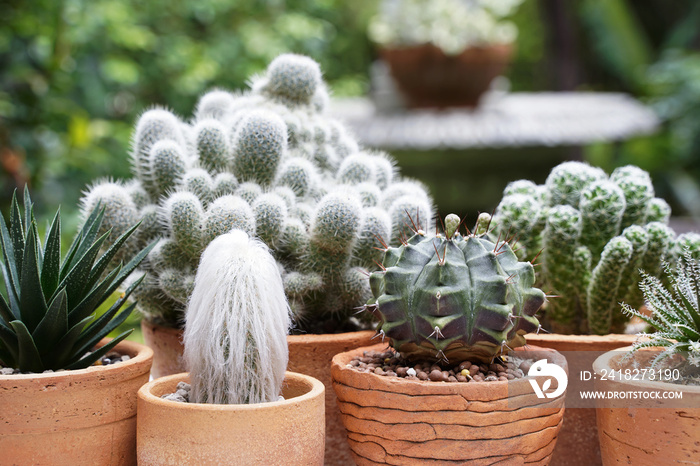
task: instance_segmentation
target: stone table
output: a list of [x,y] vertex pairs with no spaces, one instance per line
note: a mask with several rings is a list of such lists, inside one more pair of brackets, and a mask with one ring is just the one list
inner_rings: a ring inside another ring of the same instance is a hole
[[477,211],[492,211],[508,181],[525,178],[542,183],[553,166],[567,159],[581,159],[582,146],[594,143],[610,143],[655,133],[660,123],[652,110],[630,96],[618,93],[572,92],[514,93],[492,91],[485,95],[479,109],[381,111],[367,98],[338,99],[331,102],[330,114],[344,122],[352,131],[363,146],[387,150],[396,158],[403,174],[425,182],[433,194],[440,213],[454,212],[473,215]]

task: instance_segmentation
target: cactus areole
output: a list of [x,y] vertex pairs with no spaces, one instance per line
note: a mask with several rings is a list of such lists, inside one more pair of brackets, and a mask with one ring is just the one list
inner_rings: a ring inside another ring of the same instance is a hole
[[465,236],[459,232],[460,219],[452,213],[445,218],[445,234],[429,235],[419,229],[399,246],[386,248],[381,270],[370,274],[370,284],[373,296],[365,307],[379,322],[377,329],[378,335],[389,338],[391,345],[407,359],[437,361],[453,363],[467,360],[487,362],[509,350],[526,344],[524,334],[540,329],[540,324],[535,315],[545,301],[544,292],[532,286],[536,280],[532,263],[518,261],[509,244],[510,238],[495,238],[488,232],[489,214],[481,214],[472,234],[468,229]]

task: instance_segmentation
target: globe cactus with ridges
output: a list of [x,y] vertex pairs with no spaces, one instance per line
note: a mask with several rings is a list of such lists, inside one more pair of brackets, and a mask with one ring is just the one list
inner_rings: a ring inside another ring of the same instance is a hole
[[[445,220],[445,234],[430,235],[420,228],[400,246],[386,248],[381,270],[370,274],[370,283],[373,296],[364,307],[379,320],[378,334],[389,339],[391,345],[407,359],[418,360],[447,361],[452,364],[467,360],[489,362],[506,351],[525,344],[524,334],[539,329],[539,323],[535,315],[546,299],[542,291],[534,287],[535,277],[533,264],[518,261],[507,240],[493,237],[488,233],[481,235],[470,233],[463,235],[459,232],[460,218],[451,213]],[[480,223],[488,224],[490,215],[480,217]],[[482,231],[478,225],[473,231]]]

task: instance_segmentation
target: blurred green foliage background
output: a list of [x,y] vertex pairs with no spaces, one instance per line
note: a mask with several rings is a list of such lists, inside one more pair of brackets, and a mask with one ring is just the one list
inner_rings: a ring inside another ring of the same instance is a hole
[[[99,177],[129,177],[127,158],[131,125],[142,111],[154,105],[165,105],[187,118],[199,94],[213,87],[242,89],[250,75],[261,71],[274,56],[287,51],[307,54],[320,62],[335,96],[366,95],[369,85],[368,70],[377,53],[366,34],[368,21],[377,9],[377,1],[303,0],[154,0],[147,2],[132,0],[3,0],[0,18],[0,160],[3,169],[0,207],[6,207],[13,188],[29,182],[42,215],[61,203],[70,215],[84,185]],[[653,104],[667,124],[658,135],[617,146],[599,145],[587,148],[586,158],[609,169],[618,164],[634,162],[653,172],[662,192],[686,212],[700,215],[694,180],[700,178],[699,148],[700,140],[700,56],[699,52],[700,2],[687,0],[526,0],[513,18],[519,29],[517,55],[508,73],[514,91],[573,90],[625,91]]]
[[[40,218],[49,216],[61,203],[67,237],[73,233],[78,222],[75,206],[82,190],[93,180],[104,177],[129,178],[128,150],[131,126],[139,114],[154,105],[166,106],[187,118],[199,94],[214,87],[241,89],[252,74],[262,71],[271,59],[285,51],[307,54],[319,62],[335,96],[365,96],[369,89],[369,66],[378,54],[366,35],[367,23],[376,10],[377,0],[149,0],[0,0],[0,208],[5,213],[13,190],[29,182]],[[652,172],[659,193],[673,204],[675,214],[700,216],[700,2],[692,0],[526,0],[513,18],[519,29],[517,54],[507,74],[513,91],[563,90],[621,91],[630,93],[653,106],[665,122],[659,134],[618,144],[598,144],[585,148],[585,158],[607,170],[632,162]]]

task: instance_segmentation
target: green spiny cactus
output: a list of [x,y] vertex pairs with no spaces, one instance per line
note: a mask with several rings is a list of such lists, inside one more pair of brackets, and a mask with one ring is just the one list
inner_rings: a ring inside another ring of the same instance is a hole
[[584,188],[595,181],[606,179],[605,173],[601,170],[578,162],[565,162],[553,168],[546,180],[545,185],[547,189],[549,206],[565,204],[578,209],[581,193]]
[[207,243],[211,242],[216,237],[229,232],[234,229],[239,229],[251,235],[255,232],[255,213],[249,204],[240,197],[233,195],[226,195],[215,200],[207,209],[204,230],[205,228],[205,239]]
[[183,178],[187,169],[186,159],[181,147],[174,140],[161,140],[152,145],[149,155],[147,172],[144,176],[144,186],[151,196],[155,198],[166,195],[166,193],[175,189]]
[[374,207],[378,206],[381,200],[382,193],[381,190],[377,184],[367,183],[359,183],[361,184],[355,185],[353,189],[355,189],[359,197],[362,204],[364,208]]
[[279,170],[275,184],[279,186],[285,186],[291,188],[297,196],[302,197],[306,196],[314,189],[318,182],[318,174],[316,169],[310,161],[299,157],[294,157],[285,160]]
[[[301,57],[284,56],[270,64],[267,71],[253,83],[251,90],[240,94],[217,89],[202,96],[191,119],[185,122],[166,110],[157,109],[144,113],[137,124],[132,155],[134,179],[128,182],[125,197],[120,184],[115,184],[120,194],[113,207],[118,215],[145,215],[142,235],[160,239],[142,266],[150,278],[142,285],[140,306],[149,321],[176,327],[182,325],[185,298],[205,247],[220,236],[238,228],[267,242],[282,272],[300,332],[352,330],[349,318],[370,295],[364,273],[376,269],[382,254],[374,248],[386,244],[398,245],[399,237],[391,238],[391,215],[398,226],[409,222],[407,211],[415,217],[418,210],[422,227],[429,230],[433,203],[423,184],[399,177],[390,155],[362,150],[343,125],[323,114],[329,95],[314,61]],[[349,168],[353,160],[361,159],[370,176],[352,181]],[[87,193],[83,203],[94,202],[95,195]],[[152,221],[156,212],[159,222]]]
[[260,88],[262,93],[271,97],[293,105],[310,104],[318,89],[322,84],[321,72],[317,63],[308,57],[292,54],[285,54],[278,57],[270,63],[265,79]]
[[653,222],[658,222],[662,223],[667,224],[670,218],[671,214],[671,209],[667,202],[660,198],[654,198],[649,201],[647,206],[646,217],[646,221],[650,223]]
[[580,243],[590,249],[595,265],[606,244],[620,231],[622,220],[626,205],[625,196],[622,190],[615,184],[608,181],[595,181],[582,190],[579,203],[579,208],[581,213],[582,225],[580,237]]
[[200,121],[193,130],[196,138],[197,153],[201,164],[209,171],[213,173],[218,173],[223,172],[228,169],[232,159],[232,151],[229,140],[230,138],[224,125],[220,122],[213,119]]
[[230,108],[234,105],[237,98],[235,95],[230,92],[225,90],[215,89],[204,94],[200,99],[196,107],[195,114],[196,120],[201,121],[210,118],[219,120],[223,120]]
[[239,185],[238,181],[235,176],[231,173],[224,172],[216,174],[213,180],[213,190],[214,198],[218,198],[227,195],[235,193]]
[[256,222],[256,233],[259,238],[272,247],[277,246],[284,229],[287,218],[287,206],[284,200],[279,195],[272,193],[267,193],[258,197],[253,205],[253,209]]
[[81,203],[81,210],[84,218],[88,218],[89,214],[99,205],[104,208],[104,217],[99,230],[97,234],[101,235],[111,230],[114,239],[126,232],[131,226],[139,221],[139,217],[137,208],[128,190],[123,184],[116,182],[104,182],[93,186],[84,194]]
[[[550,210],[547,219],[543,237],[543,249],[545,253],[543,259],[543,268],[549,280],[549,284],[559,293],[557,305],[552,308],[548,316],[552,320],[553,329],[558,332],[569,333],[575,332],[579,325],[580,292],[577,288],[575,278],[577,274],[581,272],[576,263],[584,264],[586,260],[584,250],[578,250],[577,241],[581,233],[582,222],[580,212],[568,205],[559,205]],[[588,252],[587,256],[590,257],[590,249],[583,247]]]
[[214,181],[211,176],[206,170],[199,168],[194,168],[187,171],[184,176],[182,182],[183,189],[192,193],[200,200],[203,206],[208,206],[214,199]]
[[[530,257],[542,250],[543,273],[539,277],[539,284],[559,297],[549,303],[546,312],[547,325],[557,332],[568,333],[620,331],[625,324],[617,304],[623,299],[635,305],[641,305],[641,295],[637,287],[640,279],[637,269],[642,267],[657,275],[661,272],[660,265],[665,258],[674,258],[672,247],[674,232],[666,226],[670,215],[670,209],[665,201],[655,197],[648,174],[637,167],[629,166],[616,169],[609,179],[601,170],[579,162],[565,162],[554,168],[543,186],[538,186],[530,181],[522,180],[510,183],[504,191],[504,197],[496,210],[495,221],[498,233],[506,235],[509,228],[520,227],[521,235],[519,239]],[[629,244],[631,260],[623,254],[608,252],[605,266],[600,266],[604,251],[612,242],[619,248],[621,243]],[[546,218],[546,225],[543,231],[536,227],[522,228],[530,219]],[[601,290],[609,291],[614,284],[615,294],[601,295]],[[591,322],[589,316],[603,319],[599,322]]]
[[162,220],[167,226],[168,230],[172,232],[173,237],[179,249],[186,253],[191,258],[197,257],[201,251],[203,244],[204,211],[200,200],[195,194],[188,192],[177,192],[172,195],[166,200],[159,213]]
[[358,239],[355,245],[353,253],[359,264],[367,268],[374,268],[376,263],[381,261],[383,254],[381,247],[381,243],[386,241],[390,237],[391,229],[391,220],[388,214],[383,210],[375,207],[371,207],[364,210],[363,220]]
[[[539,323],[534,315],[545,301],[544,292],[533,287],[535,279],[534,269],[529,262],[519,262],[507,242],[494,239],[489,234],[463,236],[457,231],[460,219],[452,215],[445,219],[446,235],[429,236],[421,230],[400,246],[386,249],[382,270],[369,275],[373,296],[365,307],[379,320],[378,333],[390,339],[390,344],[406,358],[416,360],[448,361],[452,364],[467,360],[490,361],[505,351],[525,344],[523,334],[539,329]],[[487,213],[479,223],[490,223]]]
[[588,311],[588,324],[591,334],[605,335],[609,333],[612,327],[612,318],[614,307],[618,304],[611,297],[617,297],[622,275],[619,270],[626,267],[633,253],[633,246],[625,237],[617,236],[606,245],[598,264],[593,270],[588,291],[589,300]]
[[337,178],[342,183],[353,185],[359,184],[365,182],[376,183],[375,169],[376,165],[372,157],[365,154],[361,153],[349,156],[344,159],[339,168]]
[[625,228],[631,225],[641,225],[647,222],[646,220],[649,203],[654,197],[654,191],[651,179],[648,173],[638,167],[631,165],[617,168],[610,174],[610,180],[617,184],[623,191],[626,202],[626,206],[622,220],[621,228]]
[[273,113],[264,111],[255,111],[245,118],[236,136],[236,147],[233,168],[233,172],[239,181],[253,181],[263,186],[271,185],[279,164],[287,149],[287,130],[286,126],[280,117]]
[[185,139],[182,133],[181,122],[177,116],[165,109],[156,108],[143,113],[140,117],[136,126],[132,142],[132,167],[136,176],[144,181],[144,173],[148,173],[150,163],[149,156],[152,147],[156,142],[166,140],[171,140],[181,147],[185,146]]

